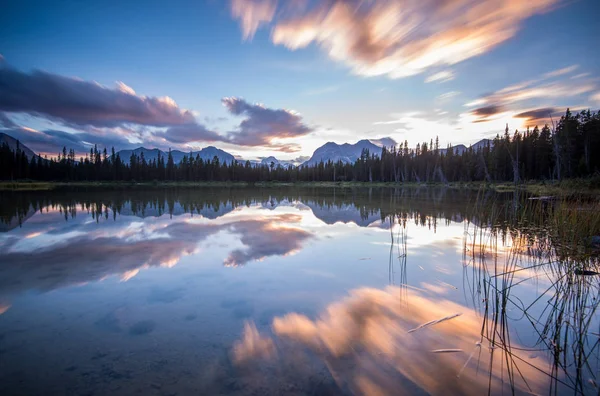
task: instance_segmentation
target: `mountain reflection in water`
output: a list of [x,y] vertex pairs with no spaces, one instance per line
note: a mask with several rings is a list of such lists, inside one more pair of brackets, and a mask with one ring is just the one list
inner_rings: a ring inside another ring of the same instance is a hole
[[[402,394],[596,393],[598,366],[598,280],[563,272],[565,257],[546,247],[554,243],[539,219],[517,218],[513,209],[525,197],[439,188],[201,188],[101,191],[60,191],[37,193],[4,193],[0,195],[0,359],[12,365],[0,364],[0,394],[135,394]],[[503,205],[501,210],[487,209],[486,203]]]

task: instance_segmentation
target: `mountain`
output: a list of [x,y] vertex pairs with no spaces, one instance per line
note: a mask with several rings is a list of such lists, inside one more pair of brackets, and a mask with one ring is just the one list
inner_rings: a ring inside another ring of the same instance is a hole
[[[493,146],[493,140],[489,139],[483,139],[471,145],[470,147],[472,147],[474,151],[478,151],[478,150],[482,149],[489,144],[491,146]],[[462,155],[466,150],[467,152],[468,147],[463,144],[458,144],[460,145],[453,146],[453,153],[456,155]],[[440,149],[440,153],[445,155],[447,151],[447,149]]]
[[493,147],[493,140],[491,139],[483,139],[470,146],[476,151],[482,149],[489,144],[491,148],[492,145]]
[[276,167],[280,165],[285,168],[291,167],[295,167],[299,164],[293,160],[279,160],[273,156],[269,156],[271,157],[264,158],[260,161],[259,165],[265,165],[269,167],[271,166],[271,163],[274,163],[275,168]]
[[[216,155],[220,162],[232,163],[235,159],[233,155],[223,150],[217,148],[213,146],[208,146],[199,151],[191,152],[191,153],[195,160],[198,154],[203,161],[212,161]],[[189,156],[190,152],[184,152],[177,150],[171,151],[174,162],[177,163],[181,162],[184,156]]]
[[35,152],[23,144],[12,137],[4,133],[0,133],[0,146],[7,144],[11,151],[16,151],[17,145],[19,145],[19,147],[25,154],[28,159],[30,159],[35,156],[36,156]]
[[370,139],[369,141],[374,144],[380,147],[388,147],[397,146],[398,143],[393,139],[388,137],[383,137],[385,138],[375,139]]
[[[368,149],[371,154],[380,155],[382,147],[396,146],[396,142],[390,138],[383,138],[379,139],[363,139],[354,144],[345,143],[340,145],[333,142],[329,142],[315,150],[309,161],[300,164],[292,160],[280,160],[271,156],[258,161],[250,160],[252,166],[265,165],[270,167],[271,163],[285,167],[304,165],[313,166],[329,160],[333,162],[354,163],[360,156],[364,148]],[[159,154],[167,161],[168,153],[157,148],[151,149],[140,147],[133,150],[121,150],[117,152],[123,162],[128,163],[132,153],[140,157],[143,152],[145,159],[149,162],[157,159]],[[231,154],[213,146],[208,146],[199,151],[190,152],[195,159],[198,155],[205,161],[211,161],[216,156],[221,163],[231,163],[237,159]],[[0,145],[5,143],[14,151],[17,146],[17,140],[7,134],[0,132]],[[481,149],[488,145],[493,146],[493,139],[483,139],[469,146],[476,151]],[[175,163],[180,163],[185,155],[189,157],[190,153],[172,149],[171,154]],[[28,159],[37,156],[35,152],[19,142],[20,147],[25,153]],[[468,148],[463,144],[453,146],[454,153],[459,155],[465,152]],[[441,154],[445,154],[448,149],[440,149]],[[242,164],[246,161],[238,159]]]
[[[310,166],[316,165],[322,161],[326,162],[330,160],[334,163],[340,161],[344,163],[354,163],[360,156],[363,150],[364,149],[368,149],[371,154],[380,155],[382,148],[380,145],[375,144],[369,140],[365,139],[353,144],[347,143],[340,145],[333,142],[329,142],[315,150],[315,151],[310,159],[301,165]],[[393,140],[388,138],[388,143]]]
[[154,149],[147,149],[143,147],[138,148],[133,150],[121,150],[116,153],[121,157],[121,161],[128,163],[132,153],[137,156],[141,156],[142,152],[146,161],[149,162],[158,158],[159,152],[166,160],[166,154],[162,151],[156,148]]
[[233,155],[224,151],[213,146],[208,147],[204,148],[198,152],[193,152],[195,157],[198,153],[202,159],[207,160],[212,160],[216,155],[221,163],[225,162],[230,163],[234,162],[235,159]]
[[[216,155],[221,163],[225,162],[230,163],[234,162],[234,156],[222,150],[212,146],[208,146],[199,151],[191,152],[192,156],[195,158],[199,155],[201,159],[205,161],[209,160],[210,162]],[[117,152],[123,161],[128,162],[132,154],[133,153],[140,157],[143,152],[146,161],[152,161],[158,158],[159,152],[166,162],[168,157],[168,153],[158,149],[147,149],[142,147],[132,150],[121,150]],[[171,154],[175,163],[180,163],[185,155],[189,157],[190,152],[184,152],[177,150],[172,150]]]

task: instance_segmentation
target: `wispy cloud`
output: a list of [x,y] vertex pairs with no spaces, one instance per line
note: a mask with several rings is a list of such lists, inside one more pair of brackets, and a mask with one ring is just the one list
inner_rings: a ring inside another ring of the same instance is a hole
[[277,0],[231,0],[231,11],[233,18],[240,20],[244,40],[251,40],[259,27],[264,24],[268,23],[273,19],[277,4]]
[[31,128],[23,127],[15,127],[0,131],[8,134],[23,143],[37,154],[54,156],[64,148],[73,149],[79,155],[84,155],[89,152],[90,148],[97,144],[100,149],[114,147],[118,149],[124,149],[133,148],[134,144],[129,141],[128,137],[133,138],[132,132],[121,128],[101,130],[94,131],[94,133],[84,132],[74,133],[58,130],[45,130],[39,131]]
[[1,112],[0,113],[0,126],[6,128],[13,128],[17,127],[17,124],[12,121],[5,113]]
[[567,67],[553,71],[546,73],[544,76],[548,78],[556,77],[571,73],[576,70],[579,66],[577,65],[572,65]]
[[[450,2],[434,0],[382,0],[374,1],[352,0],[331,0],[312,3],[312,7],[289,6],[291,2],[279,2],[279,11],[275,10],[275,0],[232,1],[232,12],[235,18],[240,19],[245,38],[251,37],[262,24],[272,23],[271,40],[276,44],[295,50],[316,44],[332,59],[346,64],[357,74],[368,76],[386,75],[391,78],[399,78],[419,74],[432,67],[454,64],[489,51],[514,36],[524,20],[534,15],[548,11],[559,0],[532,0],[526,3],[517,1],[475,0],[455,0]],[[241,9],[250,11],[243,18]]]
[[[466,107],[476,107],[470,113],[474,118],[473,122],[479,122],[486,121],[498,114],[511,112],[514,118],[524,119],[529,124],[535,122],[543,123],[549,117],[541,117],[542,113],[547,114],[549,109],[553,115],[558,110],[554,107],[535,105],[540,101],[560,101],[566,98],[574,98],[584,96],[598,89],[596,80],[587,79],[584,72],[577,80],[567,76],[579,68],[575,65],[546,73],[540,78],[521,82],[510,85],[497,91],[466,103]],[[496,111],[489,112],[492,108]],[[589,99],[593,101],[593,96]]]
[[425,79],[426,84],[427,83],[436,82],[440,82],[440,83],[453,80],[454,78],[454,73],[451,71],[445,70],[447,71],[442,71],[429,76]]
[[440,100],[447,100],[457,96],[461,94],[460,93],[459,91],[452,91],[445,93],[438,96],[437,99]]

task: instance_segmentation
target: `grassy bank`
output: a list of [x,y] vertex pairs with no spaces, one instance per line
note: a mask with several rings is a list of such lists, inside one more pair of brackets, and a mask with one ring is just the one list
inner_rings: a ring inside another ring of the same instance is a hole
[[539,196],[552,196],[567,197],[573,195],[587,195],[600,197],[600,176],[590,178],[565,180],[561,182],[536,181],[523,183],[516,185],[512,183],[458,182],[446,183],[395,183],[373,182],[268,182],[251,183],[245,182],[189,182],[185,181],[177,182],[168,181],[152,182],[44,182],[28,181],[0,182],[0,191],[45,191],[64,188],[97,188],[116,189],[139,188],[171,188],[222,187],[242,187],[251,186],[265,188],[288,187],[323,187],[330,188],[335,187],[342,188],[365,187],[403,187],[407,188],[440,187],[459,189],[475,189],[488,188],[499,192],[524,191]]

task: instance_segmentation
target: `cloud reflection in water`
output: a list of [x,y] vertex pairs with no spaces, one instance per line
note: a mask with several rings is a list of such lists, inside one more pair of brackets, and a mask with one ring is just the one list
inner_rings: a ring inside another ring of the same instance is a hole
[[[351,291],[350,296],[332,304],[315,320],[296,313],[275,317],[272,323],[273,338],[259,333],[252,323],[246,325],[243,337],[232,349],[232,359],[238,366],[247,368],[262,364],[288,365],[300,355],[309,351],[323,361],[340,388],[359,394],[379,395],[390,394],[414,394],[417,390],[431,394],[468,394],[477,395],[511,390],[507,375],[506,362],[518,367],[520,375],[513,372],[515,393],[539,392],[547,382],[547,377],[533,366],[542,364],[540,360],[533,361],[524,351],[505,350],[499,339],[493,344],[481,338],[481,319],[473,310],[450,301],[432,297],[415,290],[402,290],[392,286],[385,289],[362,288]],[[274,345],[281,346],[281,353],[277,352]],[[436,324],[430,322],[444,318]]]

